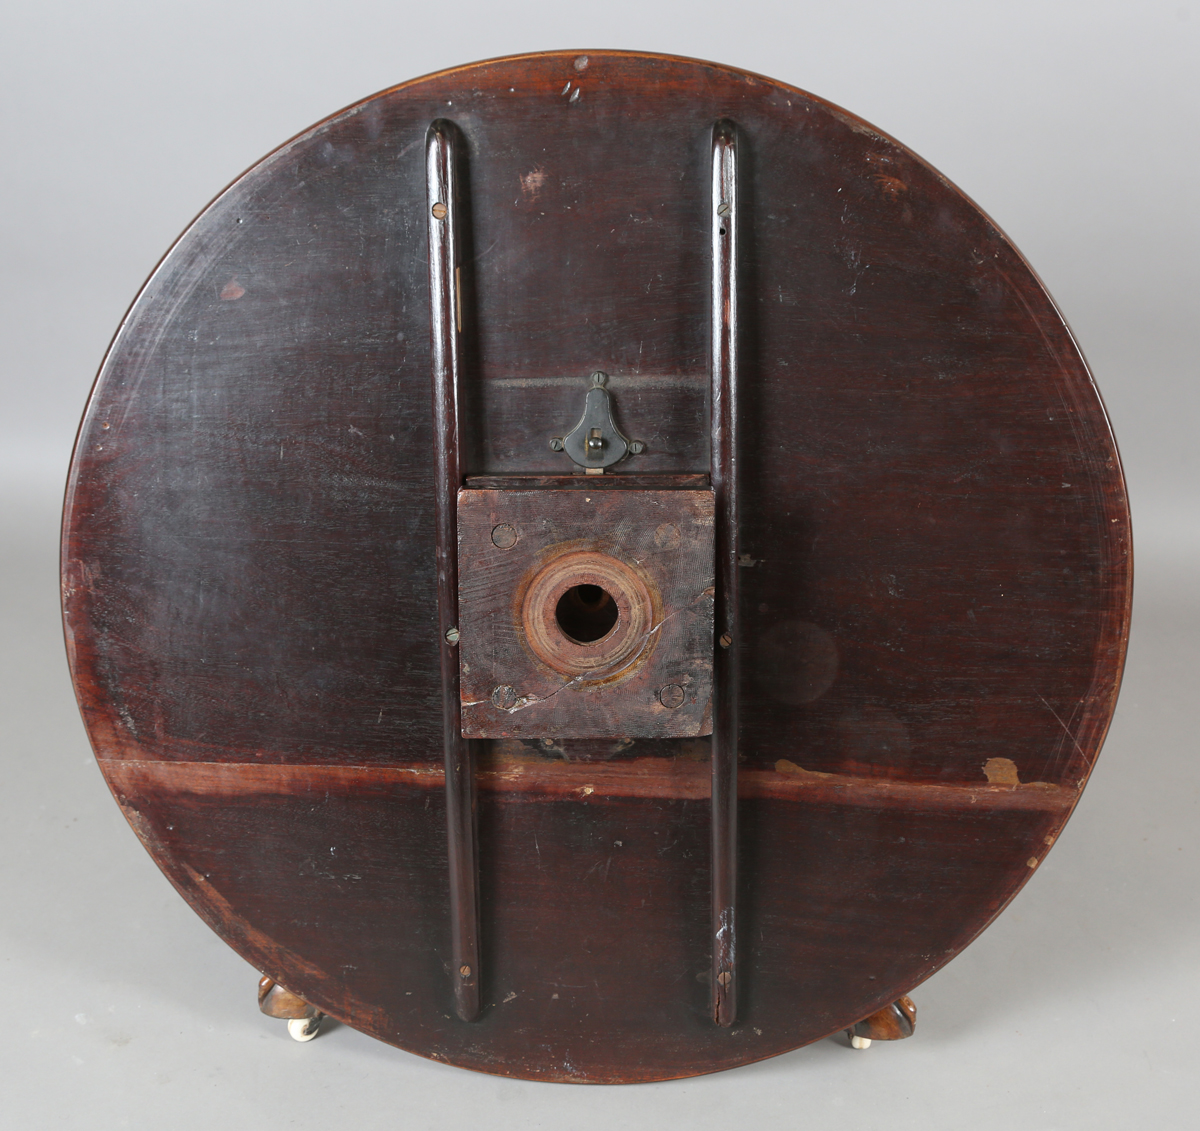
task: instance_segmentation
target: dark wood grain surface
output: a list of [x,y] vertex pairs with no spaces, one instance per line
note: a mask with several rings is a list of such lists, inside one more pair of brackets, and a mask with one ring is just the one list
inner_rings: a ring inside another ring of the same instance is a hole
[[[261,970],[323,1011],[414,1052],[486,1071],[548,1080],[623,1081],[691,1075],[776,1054],[850,1026],[905,994],[972,940],[1034,871],[1077,801],[1112,715],[1127,634],[1131,571],[1125,490],[1103,407],[1069,331],[1027,264],[982,212],[912,153],[855,117],[796,89],[727,68],[661,56],[546,54],[474,65],[399,86],[333,117],[271,155],[222,194],[168,254],[130,311],[106,360],[82,426],[67,495],[63,560],[65,628],[79,701],[102,768],[133,826],[170,879],[208,923]],[[570,744],[484,743],[478,768],[483,1004],[475,1023],[453,1016],[436,589],[424,138],[435,118],[453,120],[467,147],[462,469],[468,476],[559,476],[572,469],[546,442],[576,422],[591,371],[607,371],[621,431],[646,443],[616,474],[707,474],[710,157],[713,122],[736,121],[740,148],[739,986],[737,1023],[720,1029],[710,1019],[708,740],[646,738],[570,761]]]

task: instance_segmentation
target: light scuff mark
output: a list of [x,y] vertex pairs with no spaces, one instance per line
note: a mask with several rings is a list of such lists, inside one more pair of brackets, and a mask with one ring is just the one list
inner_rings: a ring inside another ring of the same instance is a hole
[[546,174],[544,166],[540,165],[532,169],[527,173],[519,174],[519,178],[523,195],[528,202],[534,202],[538,199],[546,181]]
[[1021,784],[1016,764],[1011,759],[1002,757],[988,758],[984,765],[984,773],[989,784],[1017,786]]

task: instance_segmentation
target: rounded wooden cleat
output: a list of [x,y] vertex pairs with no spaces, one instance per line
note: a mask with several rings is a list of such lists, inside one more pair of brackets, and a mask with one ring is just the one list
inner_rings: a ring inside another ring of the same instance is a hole
[[269,977],[263,977],[260,981],[258,989],[258,1001],[260,1009],[266,1015],[282,1019],[298,1019],[319,1016],[319,1012],[306,1001],[277,983]]
[[[847,1032],[855,1048],[867,1048],[872,1040],[897,1040],[906,1038],[912,1035],[915,1029],[916,1007],[910,998],[904,996],[852,1026]],[[865,1044],[857,1043],[864,1040]]]

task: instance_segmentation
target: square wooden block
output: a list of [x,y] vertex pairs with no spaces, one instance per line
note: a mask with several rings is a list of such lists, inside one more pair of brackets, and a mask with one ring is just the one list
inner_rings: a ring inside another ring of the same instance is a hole
[[467,489],[459,491],[459,633],[463,735],[482,738],[692,737],[711,733],[714,570],[714,501],[711,489]]

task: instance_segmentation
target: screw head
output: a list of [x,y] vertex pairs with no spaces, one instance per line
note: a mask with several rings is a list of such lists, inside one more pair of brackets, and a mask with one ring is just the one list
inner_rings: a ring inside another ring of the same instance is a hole
[[495,687],[491,695],[491,701],[496,708],[502,710],[510,710],[517,705],[518,697],[515,689],[506,684]]
[[608,374],[602,371],[596,371],[590,376],[594,387],[604,387],[608,381]]
[[654,544],[660,549],[671,551],[677,549],[681,543],[681,535],[679,529],[674,523],[664,522],[657,527],[654,533]]
[[437,202],[432,207],[432,213],[435,218],[442,221],[448,214],[448,210],[447,205],[441,202]]
[[459,630],[456,626],[452,626],[445,631],[445,639],[448,644],[455,645],[459,642],[460,636]]
[[659,700],[663,706],[669,709],[679,708],[685,701],[685,692],[679,684],[668,684],[660,689],[658,695]]
[[721,202],[718,207],[717,210],[718,215],[723,216],[727,216],[730,212],[730,204],[727,202]]
[[718,983],[722,986],[728,986],[732,980],[732,975],[728,970],[719,972],[717,979]]
[[720,638],[719,642],[722,648],[729,648],[732,643],[732,637],[730,633],[724,633]]
[[641,441],[634,440],[629,445],[629,450],[632,455],[641,455],[645,450],[645,444]]
[[549,444],[550,449],[557,452],[564,450],[564,440],[560,437],[555,437],[550,439]]
[[460,976],[465,979],[471,977],[471,967],[465,964],[459,967]]
[[518,540],[518,533],[512,525],[504,523],[494,527],[491,533],[491,540],[496,547],[503,549],[511,548]]

